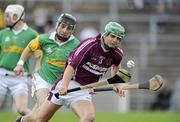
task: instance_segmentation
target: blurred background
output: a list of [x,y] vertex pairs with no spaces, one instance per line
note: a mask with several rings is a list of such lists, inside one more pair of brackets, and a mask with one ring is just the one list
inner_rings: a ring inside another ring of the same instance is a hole
[[[99,32],[103,32],[105,24],[110,21],[116,21],[123,25],[126,29],[126,36],[121,45],[124,51],[124,58],[122,61],[122,66],[126,68],[126,62],[129,60],[134,60],[136,66],[131,70],[133,78],[131,82],[147,82],[153,75],[158,74],[164,76],[166,83],[164,87],[158,92],[142,90],[136,90],[126,91],[126,97],[122,98],[119,97],[112,92],[104,92],[94,95],[94,102],[97,111],[103,111],[126,112],[134,110],[159,110],[175,112],[180,112],[180,46],[180,0],[0,0],[0,29],[4,28],[3,17],[3,12],[6,6],[13,3],[21,4],[25,7],[26,21],[28,25],[35,29],[40,33],[49,33],[53,31],[57,19],[62,12],[67,12],[73,15],[77,18],[77,24],[74,35],[82,40]],[[8,97],[2,109],[11,110],[13,106],[11,106],[12,101],[12,97]],[[29,96],[30,106],[33,106],[34,100]]]

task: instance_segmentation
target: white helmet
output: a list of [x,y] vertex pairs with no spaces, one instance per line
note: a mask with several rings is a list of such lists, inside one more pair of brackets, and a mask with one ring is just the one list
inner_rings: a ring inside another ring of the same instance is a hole
[[[16,4],[11,4],[13,5],[8,5],[5,10],[5,14],[8,13],[10,17],[12,23],[16,23],[20,20],[24,19],[25,14],[24,11],[24,7],[20,5]],[[13,20],[13,16],[16,15],[17,15],[18,19],[17,17],[17,20]]]

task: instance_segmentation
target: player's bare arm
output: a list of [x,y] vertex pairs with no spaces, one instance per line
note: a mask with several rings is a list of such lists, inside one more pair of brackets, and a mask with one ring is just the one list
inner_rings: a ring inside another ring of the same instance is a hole
[[28,48],[25,48],[18,62],[16,67],[14,69],[15,74],[18,75],[22,75],[24,71],[23,64],[24,66],[24,61],[26,60],[29,55],[31,55],[32,51]]
[[72,66],[70,65],[69,64],[66,68],[66,69],[63,76],[63,82],[62,87],[59,89],[58,93],[61,95],[63,95],[67,93],[69,83],[74,73],[74,70]]
[[[122,88],[121,85],[122,84],[113,84],[113,90],[120,96],[124,96],[125,94],[125,93]],[[117,65],[112,65],[111,70],[111,75],[114,76],[117,72],[120,67],[120,65],[116,66]]]
[[22,75],[24,71],[23,67],[24,63],[29,56],[35,51],[38,49],[40,49],[40,46],[38,41],[38,37],[36,38],[30,42],[26,48],[24,50],[21,55],[16,67],[14,69],[15,74],[18,75]]

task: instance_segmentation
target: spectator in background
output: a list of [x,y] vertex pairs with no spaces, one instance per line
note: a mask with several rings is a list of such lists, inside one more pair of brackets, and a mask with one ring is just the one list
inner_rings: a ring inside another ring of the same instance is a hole
[[33,18],[37,31],[40,33],[44,33],[44,27],[47,21],[48,15],[48,9],[40,6],[39,6],[36,8],[35,9],[33,13],[33,14],[34,20]]
[[163,87],[163,88],[158,94],[155,102],[151,105],[151,109],[154,110],[168,110],[170,107],[170,103],[172,94],[172,90],[166,86],[167,87]]
[[[17,63],[24,49],[30,41],[31,40],[35,38],[38,34],[37,32],[28,26],[24,20],[25,14],[24,7],[20,5],[16,4],[12,4],[7,6],[4,13],[4,16],[6,28],[0,31],[0,80],[1,78],[0,85],[0,106],[1,106],[5,98],[6,92],[9,90],[14,99],[16,108],[18,112],[22,115],[27,115],[30,111],[27,106],[28,104],[28,88],[27,84],[28,80],[26,76],[20,75],[22,76],[13,76],[9,75],[9,76],[4,75],[10,73],[8,72],[13,72],[13,70]],[[25,72],[29,72],[29,60],[28,59],[25,63],[24,61],[24,66]],[[20,64],[22,63],[21,61]]]
[[50,18],[52,17],[48,17],[48,19],[44,27],[45,34],[46,33],[52,33],[54,30],[54,23],[52,19]]
[[144,7],[144,0],[133,0],[134,7],[137,9],[143,9]]
[[4,28],[5,27],[4,18],[4,14],[2,9],[0,7],[0,29]]
[[157,23],[156,23],[158,27],[158,31],[159,33],[163,33],[165,30],[166,25],[167,27],[168,16],[165,11],[165,0],[158,0],[156,6],[156,15],[155,15],[157,18]]
[[95,28],[87,26],[87,27],[84,28],[80,33],[80,39],[81,41],[97,34],[98,34],[97,30]]

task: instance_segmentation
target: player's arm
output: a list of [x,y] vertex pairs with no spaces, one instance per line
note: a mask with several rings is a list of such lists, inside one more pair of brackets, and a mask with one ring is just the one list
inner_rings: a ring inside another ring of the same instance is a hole
[[63,78],[62,82],[63,82],[62,86],[59,90],[58,92],[61,96],[62,95],[67,93],[69,83],[74,74],[74,71],[81,62],[83,62],[86,57],[87,57],[88,53],[87,49],[84,47],[83,49],[80,45],[79,47],[73,50],[69,55],[68,60],[68,64],[66,68],[65,69],[63,76]]
[[[120,83],[118,84],[113,84],[113,90],[120,96],[124,96],[125,94],[123,90],[122,91],[122,87]],[[111,75],[114,76],[118,71],[121,66],[122,65],[119,65],[115,66],[117,65],[112,65],[111,70]]]
[[58,93],[61,95],[63,95],[67,93],[69,83],[74,73],[74,69],[71,65],[67,65],[67,66],[63,75],[63,81],[62,79],[63,84],[62,82],[62,86],[59,90]]
[[23,67],[24,63],[29,56],[35,51],[36,51],[36,50],[41,48],[39,44],[39,39],[38,41],[39,37],[40,36],[37,37],[31,41],[30,41],[28,45],[23,51],[17,64],[17,65],[14,69],[15,74],[18,75],[20,75],[24,72],[23,69],[24,71]]
[[[115,66],[117,65],[112,65],[111,68],[111,76],[115,76],[118,71],[120,67],[120,65]],[[91,88],[89,91],[90,94],[95,94],[94,88]],[[116,87],[117,87],[117,85],[113,85],[113,89],[115,92],[118,91]],[[105,89],[109,87],[104,87]]]
[[36,37],[36,38],[29,42],[29,43],[25,49],[24,50],[22,54],[21,55],[20,59],[19,60],[25,61],[32,53],[39,49],[41,49],[41,47],[39,43],[39,36]]
[[112,65],[111,68],[111,76],[114,76],[116,74],[120,67],[120,65],[115,66],[117,65]]
[[42,57],[43,53],[42,50],[39,49],[34,52],[35,62],[35,66],[33,72],[32,70],[32,74],[36,73],[40,67],[41,62],[40,64]]

